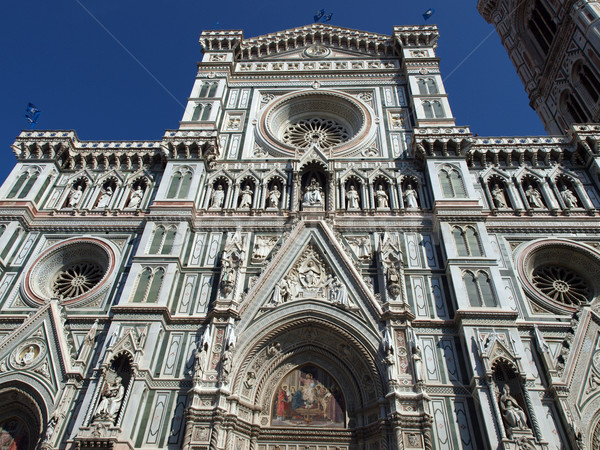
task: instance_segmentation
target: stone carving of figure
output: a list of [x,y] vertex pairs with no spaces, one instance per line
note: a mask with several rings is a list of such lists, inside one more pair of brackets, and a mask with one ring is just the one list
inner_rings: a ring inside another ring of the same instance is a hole
[[235,281],[235,272],[230,261],[225,258],[222,262],[222,266],[221,289],[226,296],[230,294],[233,290],[234,285]]
[[413,189],[411,184],[408,184],[403,195],[406,207],[409,208],[418,208],[417,196],[417,192]]
[[225,190],[224,192],[223,187],[220,183],[216,188],[212,195],[210,208],[215,209],[219,209],[223,207],[224,200],[225,194]]
[[388,198],[388,196],[384,189],[382,185],[379,185],[375,193],[377,208],[385,208],[389,207]]
[[252,204],[253,192],[247,184],[244,189],[241,193],[241,199],[239,207],[242,208],[250,208]]
[[498,208],[505,208],[508,206],[507,205],[504,193],[502,189],[500,188],[498,184],[494,184],[494,186],[491,192],[495,206]]
[[415,342],[413,345],[413,359],[415,371],[415,378],[417,382],[424,382],[424,374],[422,356],[422,352],[421,348],[419,344]]
[[32,345],[30,345],[27,349],[27,351],[21,355],[20,359],[20,363],[21,365],[25,365],[32,361],[37,355],[36,348]]
[[303,198],[303,204],[306,206],[318,206],[322,205],[322,189],[318,181],[313,177],[310,182],[307,186]]
[[576,196],[574,194],[567,186],[563,186],[563,190],[560,193],[561,196],[567,208],[576,208],[578,205],[578,200]]
[[334,303],[345,307],[349,306],[348,294],[346,286],[337,278],[333,282],[333,290],[332,295],[333,299],[332,299]]
[[287,279],[281,279],[279,283],[276,284],[273,293],[271,300],[271,304],[275,306],[285,302],[289,293]]
[[131,193],[130,199],[128,204],[128,208],[138,208],[140,205],[143,198],[144,192],[142,189],[140,185],[138,185],[135,190]]
[[371,258],[371,249],[369,236],[360,236],[356,238],[347,238],[348,242],[356,247],[356,253],[358,258],[362,260]]
[[228,348],[222,353],[221,359],[221,380],[225,383],[229,382],[228,381],[232,366],[232,350]]
[[113,189],[109,186],[104,190],[103,190],[101,195],[100,196],[97,204],[97,208],[104,208],[108,207],[109,204],[113,194]]
[[525,413],[514,398],[510,394],[510,389],[508,385],[505,385],[501,396],[500,397],[500,407],[502,415],[509,429],[524,429],[528,428],[527,423],[527,419]]
[[359,203],[360,197],[359,199],[359,194],[356,189],[354,185],[351,185],[348,192],[346,194],[347,204],[347,208],[348,210],[355,209],[360,209]]
[[194,352],[194,381],[199,382],[202,378],[206,361],[206,352],[207,346],[201,343],[199,348],[196,348]]
[[58,422],[58,417],[55,413],[50,419],[48,422],[45,435],[43,442],[49,442],[51,438],[54,433],[56,426]]
[[68,205],[71,207],[76,207],[81,199],[83,194],[82,187],[83,186],[79,185],[76,188],[72,189],[69,195],[68,201]]
[[106,380],[102,391],[101,398],[95,413],[94,419],[100,418],[101,419],[112,419],[114,420],[119,409],[124,396],[124,387],[122,383],[122,379],[120,376],[116,376],[112,382]]
[[274,185],[268,196],[269,203],[269,207],[272,208],[278,208],[279,206],[279,201],[281,196],[281,192],[279,190],[277,185]]
[[525,193],[530,205],[534,208],[544,208],[544,206],[540,192],[531,185],[529,185]]

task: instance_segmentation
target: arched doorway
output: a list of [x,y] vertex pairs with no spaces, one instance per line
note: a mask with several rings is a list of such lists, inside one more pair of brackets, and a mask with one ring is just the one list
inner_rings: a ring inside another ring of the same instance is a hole
[[33,450],[37,448],[41,440],[43,430],[44,414],[40,407],[38,402],[27,392],[23,389],[16,387],[5,387],[0,389],[0,448],[14,450]]

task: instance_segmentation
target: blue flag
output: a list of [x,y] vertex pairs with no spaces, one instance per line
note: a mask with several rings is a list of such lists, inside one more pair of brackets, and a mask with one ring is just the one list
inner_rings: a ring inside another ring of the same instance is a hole
[[29,123],[32,129],[37,123],[37,121],[41,112],[35,105],[30,102],[29,102],[27,107],[26,110],[25,116]]
[[424,14],[423,12],[423,17],[426,21],[427,20],[434,14],[435,10],[433,8],[429,8]]
[[324,15],[326,10],[322,9],[318,11],[317,11],[314,17],[314,22],[318,22]]
[[325,15],[323,21],[323,22],[327,22],[331,20],[332,18],[333,13],[328,13],[330,14]]

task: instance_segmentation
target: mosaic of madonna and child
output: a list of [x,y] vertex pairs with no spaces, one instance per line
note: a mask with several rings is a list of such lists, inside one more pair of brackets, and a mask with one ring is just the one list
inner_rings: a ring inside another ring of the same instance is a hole
[[345,410],[344,401],[341,390],[338,384],[328,373],[313,365],[306,365],[289,373],[281,382],[277,388],[273,403],[272,416],[272,426],[306,426],[343,428],[345,424]]

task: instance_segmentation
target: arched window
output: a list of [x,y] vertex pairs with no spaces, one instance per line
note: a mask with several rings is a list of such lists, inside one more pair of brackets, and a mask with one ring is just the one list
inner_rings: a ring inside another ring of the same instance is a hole
[[209,89],[209,84],[207,83],[203,83],[199,93],[199,97],[202,98],[207,97]]
[[446,167],[439,171],[439,177],[442,190],[443,196],[447,198],[457,197],[462,198],[466,197],[466,193],[464,185],[462,179],[458,170],[454,168],[450,167]]
[[201,104],[196,104],[192,116],[192,121],[196,121],[200,120],[200,117],[203,109],[203,105]]
[[545,56],[547,54],[551,46],[557,29],[551,15],[545,6],[540,0],[535,0],[535,5],[528,23],[528,28]]
[[37,179],[40,173],[36,170],[31,170],[31,169],[23,172],[18,179],[9,193],[7,198],[23,198],[27,196]]
[[467,227],[465,230],[465,234],[468,250],[469,256],[482,256],[481,248],[480,243],[477,232],[473,227]]
[[430,95],[431,94],[438,94],[438,90],[437,85],[434,79],[430,78],[426,80],[427,89]]
[[164,276],[164,271],[163,267],[153,270],[147,266],[140,275],[134,296],[132,301],[135,303],[156,303],[158,299]]
[[489,276],[486,272],[480,271],[476,274],[470,271],[466,271],[463,275],[463,279],[466,289],[470,305],[476,307],[492,307],[497,306],[497,304]]
[[215,81],[215,83],[209,83],[203,83],[198,96],[200,98],[214,97],[216,93],[218,85]]
[[208,93],[208,97],[213,97],[216,95],[217,87],[218,87],[217,83],[212,83],[211,85]]
[[172,226],[167,228],[161,225],[156,228],[149,250],[149,254],[169,254],[172,248],[176,234],[176,227]]
[[177,170],[173,175],[169,189],[167,193],[167,198],[175,198],[182,199],[187,197],[191,183],[192,177],[192,171],[188,169],[183,169],[181,170]]
[[425,79],[418,79],[417,84],[419,89],[419,93],[422,95],[426,95],[428,94],[427,83]]
[[431,104],[431,102],[427,101],[425,102],[423,102],[423,108],[425,116],[425,117],[429,119],[434,118],[434,113],[433,108]]
[[594,72],[590,69],[588,65],[584,64],[579,64],[576,68],[574,75],[574,81],[579,82],[584,89],[584,94],[586,94],[590,97],[593,102],[597,102],[600,98],[600,82],[598,78]]
[[458,256],[482,256],[481,248],[477,232],[473,227],[469,226],[462,228],[458,226],[453,228],[453,235],[457,250]]
[[433,113],[436,118],[441,118],[445,116],[445,115],[441,102],[435,99],[432,103],[433,109]]
[[203,110],[202,115],[200,120],[203,121],[205,121],[209,119],[210,114],[212,107],[212,105],[210,104],[205,104]]

